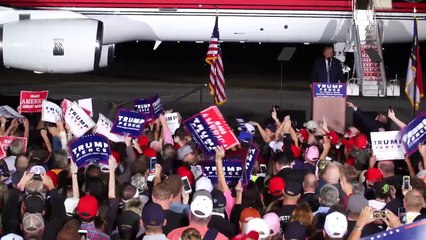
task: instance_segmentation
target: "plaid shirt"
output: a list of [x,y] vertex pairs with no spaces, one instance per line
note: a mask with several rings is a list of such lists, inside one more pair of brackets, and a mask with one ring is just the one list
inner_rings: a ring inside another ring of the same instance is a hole
[[81,229],[89,231],[88,232],[88,238],[91,240],[110,240],[110,237],[106,234],[96,229],[93,223],[82,223],[81,225]]

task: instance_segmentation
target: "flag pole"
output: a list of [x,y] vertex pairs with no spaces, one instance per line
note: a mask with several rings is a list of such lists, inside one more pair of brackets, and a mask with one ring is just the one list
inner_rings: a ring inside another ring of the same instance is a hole
[[[417,88],[416,82],[417,74],[414,74],[413,78],[414,80],[412,85],[414,94],[413,101],[414,99],[413,110],[413,120],[416,116],[416,107],[417,103],[416,99],[417,95],[417,92],[416,88]],[[413,28],[413,37],[414,35],[414,31],[417,31],[416,14],[416,9],[414,6],[413,11],[414,15],[414,23],[416,27],[416,29]],[[411,48],[411,54],[413,54],[413,45],[415,44],[419,44],[413,42]],[[416,69],[417,72],[420,69]],[[421,69],[420,70],[421,72]]]

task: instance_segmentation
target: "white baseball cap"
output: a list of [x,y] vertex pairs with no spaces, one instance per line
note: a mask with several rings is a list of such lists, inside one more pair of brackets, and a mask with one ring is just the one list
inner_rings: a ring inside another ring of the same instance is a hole
[[281,141],[272,141],[269,143],[269,147],[271,147],[273,151],[273,152],[278,153],[276,152],[281,152],[283,151],[283,147],[284,143]]
[[211,192],[213,189],[213,185],[210,179],[206,177],[202,176],[204,177],[200,177],[196,182],[195,189],[195,191],[204,190],[208,190],[206,191]]
[[74,214],[78,204],[79,200],[79,198],[75,197],[70,197],[66,199],[65,199],[64,203],[66,212],[67,214],[72,215]]
[[13,233],[10,233],[6,235],[1,238],[0,239],[3,240],[23,240],[23,238],[22,237],[18,235]]
[[258,232],[259,234],[259,239],[263,239],[269,237],[270,235],[270,229],[268,225],[264,219],[260,218],[252,218],[254,219],[250,219],[246,225],[245,232],[245,234],[247,234],[252,231]]
[[36,166],[31,167],[30,172],[36,174],[46,174],[46,172],[45,168],[39,165],[34,165]]
[[211,193],[206,190],[198,190],[200,191],[196,191],[193,197],[193,199],[190,205],[191,214],[192,214],[197,217],[202,219],[207,218],[211,216],[213,211],[213,203]]
[[332,238],[342,238],[345,234],[347,232],[348,222],[346,216],[339,212],[332,212],[326,216],[324,225],[324,229],[327,235]]

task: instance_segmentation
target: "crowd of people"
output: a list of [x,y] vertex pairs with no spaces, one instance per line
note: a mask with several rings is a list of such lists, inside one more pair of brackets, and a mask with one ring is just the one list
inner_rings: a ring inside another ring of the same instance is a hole
[[[256,132],[252,141],[261,150],[248,184],[228,184],[223,168],[224,160],[231,157],[244,161],[248,146],[244,143],[227,150],[220,146],[216,147],[214,156],[217,172],[217,181],[205,177],[200,166],[206,158],[183,125],[172,134],[163,115],[146,125],[143,135],[137,138],[125,137],[123,142],[110,142],[111,154],[106,169],[94,164],[79,168],[69,156],[68,143],[75,138],[65,122],[60,121],[55,124],[41,121],[40,114],[24,114],[27,118],[14,120],[0,117],[0,136],[24,137],[28,139],[26,150],[22,139],[14,139],[6,150],[8,155],[1,161],[0,191],[1,239],[56,239],[60,240],[75,239],[105,240],[110,239],[169,239],[173,240],[218,239],[349,239],[353,240],[421,220],[425,217],[426,145],[420,145],[418,152],[398,162],[393,159],[378,161],[369,149],[369,132],[386,131],[390,119],[399,129],[405,126],[390,108],[387,113],[379,113],[375,119],[371,119],[352,103],[348,102],[348,110],[353,109],[368,130],[363,132],[351,125],[345,133],[338,133],[329,127],[326,118],[322,122],[308,121],[301,130],[292,125],[291,116],[282,116],[279,110],[274,108],[264,123],[250,122]],[[150,168],[150,160],[153,156],[158,160],[154,170]],[[182,179],[187,179],[191,187],[189,192]],[[263,163],[268,168],[266,173],[260,174]],[[402,185],[408,178],[409,185]]]

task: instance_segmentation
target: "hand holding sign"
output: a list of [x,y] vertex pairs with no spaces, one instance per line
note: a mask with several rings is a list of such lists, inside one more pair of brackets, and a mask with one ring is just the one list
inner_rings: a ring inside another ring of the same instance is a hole
[[215,152],[215,155],[216,161],[222,161],[225,156],[225,151],[223,147],[222,146],[218,146],[214,148]]

